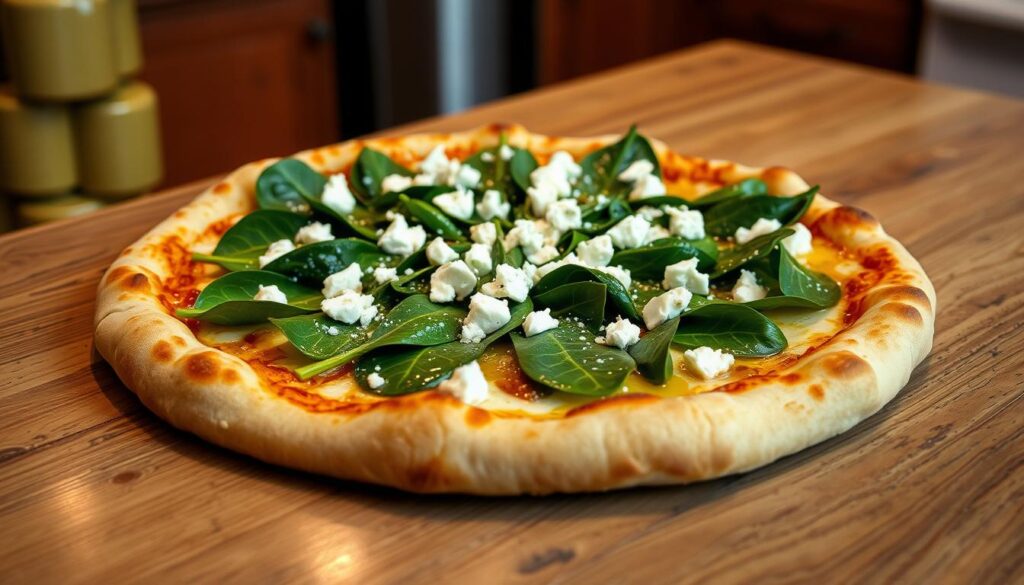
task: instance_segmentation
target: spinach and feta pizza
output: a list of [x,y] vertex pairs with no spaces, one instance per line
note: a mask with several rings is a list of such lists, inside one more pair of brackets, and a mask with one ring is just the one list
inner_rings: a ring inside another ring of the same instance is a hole
[[646,484],[685,483],[752,469],[843,432],[891,400],[931,348],[935,291],[918,263],[865,212],[830,201],[793,172],[679,155],[632,128],[624,135],[582,139],[536,135],[519,126],[492,126],[469,132],[353,141],[241,167],[123,251],[100,282],[95,345],[129,387],[160,417],[211,442],[281,465],[416,491],[503,494],[594,491]]

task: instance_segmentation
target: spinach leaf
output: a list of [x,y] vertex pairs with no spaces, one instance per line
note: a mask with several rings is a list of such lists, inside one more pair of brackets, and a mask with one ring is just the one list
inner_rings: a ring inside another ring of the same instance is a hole
[[627,352],[620,349],[594,343],[594,334],[581,325],[567,319],[558,327],[530,337],[526,337],[517,333],[511,335],[520,367],[527,376],[545,386],[568,393],[595,396],[606,396],[618,390],[635,367],[635,362]]
[[571,313],[583,320],[593,331],[597,331],[604,319],[607,296],[607,286],[599,282],[578,282],[570,284],[565,284],[533,295],[534,300],[540,308],[550,308],[554,317],[562,317]]
[[[176,310],[176,316],[183,318],[192,318],[224,325],[234,325],[259,323],[271,318],[289,317],[319,311],[319,305],[323,298],[317,290],[308,288],[295,283],[281,275],[265,271],[247,270],[228,273],[212,282],[199,294],[192,308]],[[288,304],[266,301],[256,301],[252,298],[259,292],[259,285],[267,286],[275,285],[288,297]]]
[[218,264],[231,271],[257,269],[259,256],[263,254],[271,243],[283,239],[291,240],[297,231],[309,221],[306,217],[294,213],[273,209],[258,209],[243,217],[224,233],[211,255],[193,253],[193,260]]
[[611,265],[629,269],[633,278],[660,281],[663,277],[666,266],[691,258],[698,258],[698,270],[706,272],[714,266],[718,255],[717,244],[710,238],[694,241],[676,237],[661,238],[638,248],[621,250],[615,253],[611,260]]
[[363,208],[357,207],[348,215],[341,214],[321,201],[319,196],[309,197],[303,196],[309,207],[313,209],[315,218],[330,223],[333,229],[332,233],[339,237],[347,237],[354,236],[373,241],[377,239],[376,231],[374,226],[378,215]]
[[[403,395],[432,387],[446,377],[456,368],[480,358],[488,346],[518,327],[533,309],[531,300],[510,306],[511,318],[509,322],[477,343],[465,343],[454,341],[440,345],[417,348],[386,348],[373,352],[360,360],[355,369],[355,377],[362,387],[375,394],[387,396]],[[365,379],[374,371],[386,380],[383,385],[375,389],[370,387]]]
[[273,318],[269,321],[279,329],[300,352],[311,359],[320,360],[328,358],[365,341],[368,336],[367,329],[333,320],[322,313],[282,318]]
[[736,183],[725,186],[715,191],[709,193],[689,203],[691,207],[699,209],[704,209],[730,199],[763,195],[767,195],[768,191],[767,185],[763,180],[756,178],[749,178]]
[[539,165],[531,152],[525,149],[515,148],[513,156],[509,161],[509,171],[514,184],[518,186],[522,194],[526,193],[528,188],[532,186],[530,175]]
[[308,199],[318,199],[326,184],[324,176],[298,159],[286,158],[275,163],[266,168],[257,179],[255,187],[257,202],[262,209],[276,209],[303,213],[308,212]]
[[558,260],[565,258],[567,255],[575,250],[579,244],[589,239],[588,235],[578,230],[573,230],[562,235],[557,242],[557,247],[562,253],[555,259]]
[[423,346],[438,345],[455,340],[461,327],[466,312],[458,307],[437,305],[429,301],[425,295],[419,294],[406,298],[385,316],[366,342],[346,350],[330,358],[295,369],[296,374],[304,380],[342,365],[372,350],[389,345],[406,345]]
[[386,254],[373,244],[359,239],[337,239],[303,246],[276,259],[265,266],[264,270],[279,273],[309,286],[320,287],[327,276],[344,269],[354,262],[365,268],[389,262],[393,258]]
[[783,308],[797,308],[820,309],[834,306],[841,298],[841,288],[837,283],[825,274],[813,271],[800,264],[783,246],[779,246],[772,256],[772,265],[778,267],[775,272],[778,276],[777,287],[780,294],[745,303],[745,305],[759,310]]
[[637,369],[641,374],[655,384],[663,384],[673,376],[673,363],[670,348],[680,320],[678,316],[677,317],[663,323],[647,333],[635,344],[627,349],[635,361]]
[[730,352],[739,357],[754,357],[775,355],[786,348],[787,341],[783,333],[775,323],[757,311],[745,305],[713,301],[686,312],[681,316],[678,329],[673,338],[673,343],[688,349],[706,346]]
[[441,236],[446,239],[453,240],[464,240],[465,236],[461,229],[445,214],[441,210],[429,203],[411,198],[403,194],[399,196],[399,200],[410,215],[425,227],[428,234]]
[[780,197],[768,195],[760,195],[728,199],[704,211],[705,229],[712,236],[724,237],[731,236],[741,227],[749,228],[760,218],[775,219],[781,222],[783,226],[791,224],[800,219],[812,203],[818,190],[816,185],[804,193],[790,197]]
[[602,207],[595,207],[594,210],[589,212],[584,215],[584,222],[582,231],[591,235],[598,235],[605,232],[627,216],[632,214],[632,210],[623,197],[616,196],[610,199],[606,206]]
[[640,160],[650,161],[654,167],[653,174],[660,176],[660,166],[656,155],[648,140],[638,133],[634,124],[620,141],[591,153],[581,161],[582,175],[576,187],[584,194],[626,195],[632,186],[618,180],[618,175],[634,162]]
[[576,265],[568,265],[557,268],[543,277],[533,289],[532,293],[534,297],[562,285],[581,282],[597,282],[606,285],[608,300],[612,303],[610,309],[625,317],[642,322],[640,315],[633,303],[628,292],[616,278],[592,268]]
[[793,234],[794,230],[787,228],[783,228],[774,232],[760,236],[743,244],[735,246],[720,253],[714,272],[709,276],[714,279],[738,269],[743,266],[767,256],[778,246],[781,240]]
[[413,172],[393,161],[390,157],[379,151],[367,147],[362,150],[352,168],[351,175],[351,183],[353,194],[360,198],[364,203],[369,204],[382,195],[381,184],[384,178],[393,174],[409,177],[414,176]]

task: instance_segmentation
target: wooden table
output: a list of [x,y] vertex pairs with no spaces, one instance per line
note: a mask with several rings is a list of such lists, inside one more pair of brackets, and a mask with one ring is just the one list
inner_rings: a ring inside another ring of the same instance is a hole
[[490,121],[518,121],[539,132],[576,135],[624,131],[631,121],[680,151],[764,165],[791,165],[831,197],[869,210],[921,260],[939,291],[936,348],[902,393],[881,412],[844,435],[755,472],[689,487],[632,490],[600,495],[525,498],[425,497],[294,473],[221,450],[171,428],[142,407],[92,350],[92,306],[96,281],[118,251],[201,190],[202,184],[190,185],[76,220],[3,236],[0,245],[0,582],[242,581],[463,582],[647,582],[788,580],[925,582],[930,580],[1007,582],[1024,579],[1024,199],[1024,105],[1001,97],[926,85],[896,76],[736,43],[717,43],[397,130],[462,129]]

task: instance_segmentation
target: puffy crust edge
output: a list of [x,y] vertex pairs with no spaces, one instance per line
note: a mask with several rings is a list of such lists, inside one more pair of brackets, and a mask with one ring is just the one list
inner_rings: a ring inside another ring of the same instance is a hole
[[[745,380],[732,388],[679,398],[619,397],[596,402],[559,419],[537,419],[489,413],[431,391],[391,400],[357,413],[313,413],[276,396],[247,362],[202,344],[183,323],[169,314],[155,293],[172,269],[159,246],[170,235],[188,243],[214,221],[251,209],[254,180],[271,159],[244,166],[153,229],[119,256],[99,283],[95,341],[97,349],[146,406],[173,425],[210,441],[268,462],[342,478],[378,483],[413,491],[503,494],[597,491],[638,485],[687,483],[750,470],[839,434],[878,411],[906,384],[913,369],[931,351],[936,294],[918,262],[869,215],[819,196],[804,222],[845,247],[883,252],[895,268],[863,298],[858,320],[782,373]],[[325,173],[347,169],[364,144],[384,149],[408,149],[421,155],[443,140],[451,150],[493,144],[503,129],[511,143],[547,153],[561,148],[578,153],[616,138],[555,138],[531,134],[524,127],[491,125],[468,132],[353,141],[296,155]],[[677,155],[655,140],[657,153],[696,173],[714,173],[727,182],[760,175],[779,193],[792,194],[808,187],[797,174],[782,168],[761,169]]]

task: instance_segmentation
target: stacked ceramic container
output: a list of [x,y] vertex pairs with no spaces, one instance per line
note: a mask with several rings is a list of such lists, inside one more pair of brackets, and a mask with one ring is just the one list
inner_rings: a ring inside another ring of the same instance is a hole
[[0,192],[5,201],[0,226],[11,221],[22,226],[83,214],[113,202],[145,192],[159,182],[162,171],[156,95],[150,86],[134,78],[142,64],[135,0],[0,0],[0,18],[5,54],[12,84],[0,90]]

